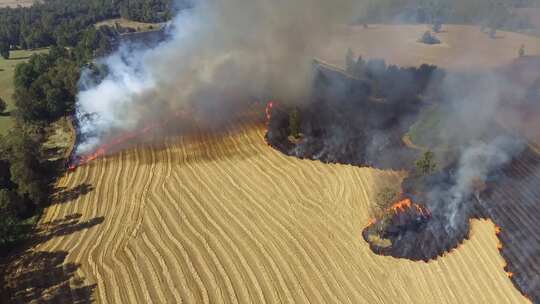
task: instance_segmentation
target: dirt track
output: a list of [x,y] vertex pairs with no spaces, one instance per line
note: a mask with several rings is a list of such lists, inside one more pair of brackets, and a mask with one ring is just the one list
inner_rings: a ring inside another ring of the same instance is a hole
[[383,180],[400,181],[402,174],[338,165],[331,165],[285,157],[267,146],[263,141],[264,127],[245,125],[240,132],[220,138],[202,134],[198,143],[181,139],[168,143],[163,150],[142,148],[125,151],[115,156],[99,160],[63,177],[58,184],[62,191],[55,205],[47,209],[40,224],[45,235],[31,253],[12,268],[19,270],[9,278],[14,303],[40,300],[69,303],[95,300],[100,303],[279,303],[522,303],[526,301],[513,286],[503,270],[504,262],[499,253],[493,223],[482,221],[473,222],[472,238],[450,255],[428,264],[374,255],[360,236],[369,216],[367,211],[377,183]]

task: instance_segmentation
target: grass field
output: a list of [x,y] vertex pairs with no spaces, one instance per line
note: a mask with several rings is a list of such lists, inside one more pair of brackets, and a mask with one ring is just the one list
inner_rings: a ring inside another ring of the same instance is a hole
[[0,7],[15,7],[20,6],[27,7],[32,5],[35,1],[36,0],[0,0]]
[[443,142],[440,142],[440,134],[437,132],[441,130],[442,126],[441,126],[444,113],[442,111],[438,106],[431,106],[423,110],[415,124],[413,124],[407,134],[412,142],[413,143],[418,146],[430,149],[439,148],[447,148],[440,146]]
[[[48,49],[39,49],[30,51],[26,50],[22,50],[12,51],[10,54],[10,59],[6,60],[0,56],[0,97],[6,101],[8,105],[7,112],[11,111],[14,105],[13,104],[12,95],[14,91],[13,78],[14,70],[16,65],[22,62],[26,62],[32,54],[46,52]],[[0,116],[0,134],[4,133],[9,129],[12,124],[11,117],[7,116]]]
[[318,56],[328,62],[340,66],[344,66],[346,50],[350,47],[357,56],[361,55],[365,58],[385,58],[388,63],[404,66],[417,66],[425,63],[434,64],[448,69],[461,70],[495,67],[509,63],[518,57],[518,51],[521,45],[525,45],[527,55],[540,55],[540,38],[518,33],[499,31],[496,39],[492,39],[480,31],[480,26],[456,25],[443,25],[443,32],[437,35],[443,43],[439,45],[428,45],[417,42],[421,35],[429,28],[425,25],[370,25],[367,30],[360,26],[346,27],[335,33],[328,40],[327,47],[319,52]]
[[112,19],[103,21],[98,23],[96,23],[96,28],[97,27],[104,25],[114,27],[116,23],[125,28],[130,28],[137,31],[149,31],[158,29],[163,24],[159,23],[146,23],[129,20],[122,18],[115,18],[117,19]]
[[404,174],[288,158],[264,144],[264,126],[245,123],[239,130],[220,137],[200,133],[195,140],[180,138],[168,142],[163,149],[136,148],[97,161],[64,176],[58,185],[62,192],[55,204],[47,209],[39,224],[45,237],[12,267],[26,266],[10,273],[9,280],[14,304],[53,299],[59,303],[94,301],[101,303],[137,303],[154,301],[160,303],[516,303],[527,302],[513,286],[503,270],[504,261],[499,254],[493,223],[482,221],[473,222],[472,238],[452,254],[429,263],[415,262],[374,255],[360,234],[369,218],[368,211],[378,184],[383,181],[398,183]]

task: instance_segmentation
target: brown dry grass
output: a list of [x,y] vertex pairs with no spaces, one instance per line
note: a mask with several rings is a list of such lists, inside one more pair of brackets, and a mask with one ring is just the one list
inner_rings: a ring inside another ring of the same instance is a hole
[[[367,303],[525,303],[524,299],[513,286],[503,270],[504,261],[499,254],[493,225],[485,221],[474,221],[471,239],[452,254],[429,263],[407,261],[374,255],[360,234],[369,217],[368,212],[374,194],[372,190],[382,181],[397,183],[403,177],[401,173],[339,165],[332,165],[286,157],[267,146],[263,141],[264,127],[247,124],[240,131],[220,137],[202,133],[196,142],[180,138],[167,143],[165,149],[137,148],[97,161],[64,176],[57,186],[74,195],[82,185],[91,185],[88,193],[68,196],[47,209],[41,221],[46,230],[56,220],[76,218],[79,223],[67,233],[55,233],[33,249],[40,258],[50,259],[51,253],[60,253],[60,262],[55,260],[55,270],[68,269],[70,278],[39,292],[34,300],[55,298],[59,302],[81,301],[81,294],[102,303]],[[14,291],[25,289],[33,277],[24,274],[30,269],[20,267],[9,283]],[[18,298],[14,302],[25,302],[30,297]]]
[[522,44],[526,46],[527,55],[540,55],[540,38],[511,32],[498,32],[496,39],[492,39],[480,31],[480,27],[463,25],[445,25],[442,33],[438,34],[443,44],[438,45],[428,45],[416,42],[429,27],[422,25],[370,25],[367,30],[361,26],[347,27],[332,35],[328,42],[328,47],[319,53],[318,56],[333,64],[343,66],[347,49],[351,48],[356,55],[361,55],[365,58],[385,58],[388,63],[404,66],[417,66],[424,63],[435,64],[441,67],[452,69],[488,68],[507,64],[518,57],[518,50]]

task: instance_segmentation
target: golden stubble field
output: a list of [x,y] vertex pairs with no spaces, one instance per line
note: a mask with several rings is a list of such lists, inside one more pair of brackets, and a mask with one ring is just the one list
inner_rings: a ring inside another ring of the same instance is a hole
[[[428,263],[378,256],[371,252],[360,233],[368,221],[373,197],[383,183],[399,183],[405,174],[343,165],[333,165],[287,157],[268,147],[264,141],[264,125],[250,120],[231,127],[224,136],[202,133],[190,138],[168,139],[162,148],[138,147],[96,161],[62,177],[57,184],[59,194],[53,205],[46,209],[38,228],[38,236],[29,249],[8,267],[8,288],[4,298],[16,303],[42,302],[65,303],[94,301],[102,303],[528,303],[513,286],[504,269],[505,263],[498,251],[494,225],[488,221],[473,221],[471,239],[450,254]],[[390,63],[408,64],[453,62],[459,52],[478,55],[490,51],[480,64],[488,66],[513,60],[521,43],[534,38],[513,34],[493,41],[498,47],[475,46],[476,53],[465,47],[465,43],[430,47],[413,43],[425,27],[397,28],[379,26],[369,29],[350,29],[346,32],[355,38],[331,47],[319,56],[333,63],[342,63],[347,46],[367,57],[381,57],[390,45],[402,55],[391,58]],[[404,44],[394,45],[380,33],[399,32]],[[469,41],[480,41],[473,37],[454,34],[449,27],[447,35]],[[527,45],[528,50],[533,52],[538,45]],[[466,33],[467,27],[455,26]]]
[[472,238],[452,254],[429,263],[415,262],[374,255],[360,235],[369,218],[368,209],[379,182],[400,182],[404,173],[340,165],[330,165],[287,157],[268,147],[263,140],[265,128],[260,124],[246,123],[224,136],[201,134],[196,141],[179,138],[160,149],[141,148],[128,150],[95,162],[63,177],[57,185],[64,190],[56,204],[47,209],[41,221],[47,236],[34,247],[32,257],[14,264],[9,280],[14,303],[53,299],[57,302],[82,302],[92,300],[102,303],[428,303],[522,303],[527,302],[513,286],[503,270],[504,261],[498,253],[494,225],[486,221],[473,222]]

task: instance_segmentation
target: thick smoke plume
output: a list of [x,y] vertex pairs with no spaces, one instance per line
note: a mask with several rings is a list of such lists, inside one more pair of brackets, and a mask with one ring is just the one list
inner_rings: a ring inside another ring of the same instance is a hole
[[78,147],[78,154],[90,152],[107,138],[142,126],[146,123],[159,121],[175,112],[189,109],[192,115],[200,116],[202,121],[217,123],[224,120],[238,105],[270,97],[293,102],[302,102],[308,93],[312,74],[312,55],[325,44],[325,39],[335,27],[351,21],[362,6],[358,1],[350,0],[327,1],[321,0],[272,1],[260,0],[200,0],[195,2],[192,9],[182,11],[176,16],[167,30],[169,39],[152,48],[125,46],[100,62],[107,67],[108,75],[97,83],[88,74],[83,74],[77,109],[82,141]]

